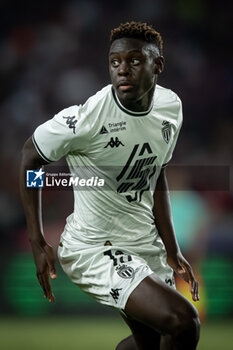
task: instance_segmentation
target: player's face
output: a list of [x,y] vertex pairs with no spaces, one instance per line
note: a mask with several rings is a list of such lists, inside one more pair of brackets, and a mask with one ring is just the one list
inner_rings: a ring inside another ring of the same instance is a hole
[[163,69],[163,61],[162,57],[159,57],[158,49],[153,45],[142,41],[142,40],[130,38],[122,38],[114,41],[110,47],[109,58],[109,68],[111,80],[119,98],[122,103],[132,102],[137,103],[141,100],[148,101],[148,96],[153,94],[154,89],[156,82],[158,73]]

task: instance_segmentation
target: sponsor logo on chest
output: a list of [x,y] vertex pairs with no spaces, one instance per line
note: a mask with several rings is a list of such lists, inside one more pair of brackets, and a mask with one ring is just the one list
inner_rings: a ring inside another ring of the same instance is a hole
[[125,121],[121,121],[119,122],[115,122],[109,123],[105,125],[103,125],[99,133],[100,134],[105,134],[117,132],[124,131],[126,130],[126,123]]

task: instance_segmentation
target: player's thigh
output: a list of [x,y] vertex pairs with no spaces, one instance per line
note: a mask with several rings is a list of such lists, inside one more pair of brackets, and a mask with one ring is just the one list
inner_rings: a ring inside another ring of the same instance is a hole
[[126,314],[144,324],[149,326],[163,334],[172,334],[175,328],[176,328],[183,322],[187,323],[198,318],[196,310],[189,301],[173,288],[168,286],[159,278],[154,273],[144,279],[135,289],[131,294],[126,304],[125,310]]
[[130,317],[128,317],[123,314],[122,313],[122,317],[129,327],[132,333],[135,342],[137,346],[134,348],[139,350],[144,349],[149,349],[151,348],[151,344],[153,344],[153,349],[160,349],[160,334],[153,329]]

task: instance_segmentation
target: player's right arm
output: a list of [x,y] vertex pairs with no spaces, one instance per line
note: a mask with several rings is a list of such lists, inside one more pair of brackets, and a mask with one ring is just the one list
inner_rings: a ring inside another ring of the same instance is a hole
[[63,110],[56,114],[53,118],[38,126],[34,132],[33,137],[27,140],[23,148],[20,175],[20,190],[26,218],[29,238],[31,244],[37,272],[37,277],[44,292],[44,296],[49,299],[50,303],[54,301],[54,296],[51,289],[50,278],[56,278],[55,262],[55,258],[52,247],[46,241],[44,237],[41,216],[41,191],[35,188],[30,189],[25,187],[26,183],[25,176],[27,170],[35,170],[39,169],[45,164],[57,161],[63,157],[74,151],[84,151],[92,132],[91,125],[88,115],[85,108],[85,113],[81,113],[82,106],[74,105]]
[[20,192],[22,201],[24,208],[27,224],[28,234],[29,240],[31,245],[36,267],[37,278],[44,292],[44,297],[49,299],[50,302],[53,302],[55,298],[52,292],[49,275],[52,279],[56,279],[55,256],[52,248],[45,240],[43,232],[41,206],[41,190],[37,188],[26,188],[26,170],[35,170],[40,169],[43,165],[47,163],[38,153],[33,143],[32,138],[29,138],[24,145],[22,152],[22,156],[20,168]]

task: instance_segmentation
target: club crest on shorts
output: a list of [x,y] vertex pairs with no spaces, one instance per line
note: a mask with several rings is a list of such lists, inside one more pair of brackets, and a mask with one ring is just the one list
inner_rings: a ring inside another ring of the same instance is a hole
[[165,120],[162,123],[163,127],[162,130],[162,134],[164,141],[168,144],[170,140],[171,136],[171,123]]
[[123,278],[128,279],[133,278],[135,273],[134,269],[130,266],[125,265],[121,265],[116,268],[118,275]]

